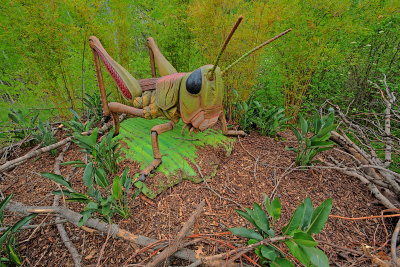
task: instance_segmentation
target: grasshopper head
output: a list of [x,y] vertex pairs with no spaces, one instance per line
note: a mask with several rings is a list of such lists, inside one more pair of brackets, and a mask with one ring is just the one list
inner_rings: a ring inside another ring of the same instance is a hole
[[221,75],[221,71],[219,67],[216,66],[213,77],[207,77],[210,75],[210,71],[213,67],[213,65],[205,65],[188,74],[183,78],[180,90],[180,111],[182,120],[186,123],[190,123],[193,127],[202,131],[208,128],[216,122],[222,110],[223,92],[223,83]]

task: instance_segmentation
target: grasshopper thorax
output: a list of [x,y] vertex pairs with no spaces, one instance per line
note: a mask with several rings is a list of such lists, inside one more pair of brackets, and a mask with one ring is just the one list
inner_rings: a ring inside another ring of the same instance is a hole
[[222,105],[224,88],[220,68],[216,66],[212,79],[208,77],[210,71],[213,67],[213,65],[205,65],[190,73],[188,73],[184,76],[181,84],[179,100],[180,104],[180,113],[183,121],[202,131],[214,124],[217,120],[222,110]]

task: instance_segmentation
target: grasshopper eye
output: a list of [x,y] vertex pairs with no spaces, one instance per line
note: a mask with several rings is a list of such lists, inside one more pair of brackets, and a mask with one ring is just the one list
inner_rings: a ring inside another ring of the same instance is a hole
[[200,92],[202,85],[202,77],[201,70],[200,68],[196,70],[191,74],[190,75],[186,81],[186,88],[189,93],[193,94],[197,94]]

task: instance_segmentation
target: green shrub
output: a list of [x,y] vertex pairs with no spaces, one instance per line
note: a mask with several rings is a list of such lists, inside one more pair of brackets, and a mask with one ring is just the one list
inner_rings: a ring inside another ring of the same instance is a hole
[[[283,242],[288,248],[290,254],[306,266],[328,267],[329,263],[328,259],[324,252],[316,248],[317,242],[313,239],[312,234],[317,234],[322,230],[327,220],[332,207],[332,199],[325,200],[321,205],[314,209],[310,198],[306,198],[297,208],[290,220],[281,231],[282,240],[273,243],[260,245],[255,248],[255,252],[259,258],[259,264],[265,266],[294,266],[276,246]],[[274,200],[266,199],[265,206],[267,212],[264,211],[259,204],[254,203],[254,210],[246,208],[246,211],[236,210],[238,214],[250,222],[256,230],[243,227],[229,229],[234,235],[249,238],[247,245],[255,244],[266,239],[277,237],[276,223],[279,219],[281,214],[281,202],[277,196]]]
[[257,101],[251,96],[248,101],[239,101],[237,93],[236,92],[237,97],[234,106],[235,117],[238,119],[238,122],[242,129],[247,132],[253,129],[257,130],[261,135],[267,135],[273,138],[279,130],[285,127],[285,123],[290,119],[285,116],[284,108],[280,108],[276,107],[267,108]]
[[[0,266],[10,266],[21,265],[21,256],[19,250],[18,244],[18,240],[17,236],[21,227],[29,223],[37,214],[31,214],[26,216],[13,225],[7,228],[0,237],[1,256],[0,261]],[[5,207],[12,197],[12,195],[7,196],[0,204],[0,224],[3,228],[4,225],[3,220],[4,216],[3,212]]]
[[11,108],[8,114],[9,119],[13,122],[13,124],[11,128],[11,132],[13,133],[14,138],[18,139],[22,139],[28,136],[32,130],[36,128],[36,122],[39,114],[37,114],[31,117],[27,116],[24,116],[21,110],[19,109],[15,110]]
[[[313,128],[311,132],[310,124],[303,116],[299,115],[300,125],[301,130],[300,132],[292,125],[289,126],[295,135],[297,140],[297,147],[287,147],[286,149],[290,151],[294,151],[296,154],[296,164],[299,166],[305,166],[309,165],[313,163],[313,158],[320,152],[334,148],[333,147],[333,142],[329,140],[330,136],[330,132],[336,128],[336,126],[334,123],[334,114],[332,110],[329,115],[321,118],[318,113],[315,115],[313,121]],[[314,134],[310,137],[308,137],[310,133]]]
[[[125,218],[129,217],[130,213],[129,211],[130,203],[128,195],[130,191],[132,179],[128,174],[128,168],[126,168],[121,176],[116,175],[111,186],[109,183],[105,172],[100,169],[94,170],[92,165],[90,172],[95,172],[94,176],[95,180],[91,177],[87,177],[87,168],[85,168],[84,179],[85,184],[88,188],[88,194],[77,193],[71,186],[71,185],[63,176],[51,173],[41,173],[42,176],[66,187],[70,191],[54,191],[53,194],[60,195],[64,195],[68,197],[65,201],[70,202],[79,202],[87,204],[81,213],[82,215],[78,224],[80,226],[84,225],[89,218],[93,216],[93,213],[97,213],[102,220],[109,223],[114,214],[117,214],[122,217]],[[131,199],[135,199],[140,192],[138,188],[133,195]]]

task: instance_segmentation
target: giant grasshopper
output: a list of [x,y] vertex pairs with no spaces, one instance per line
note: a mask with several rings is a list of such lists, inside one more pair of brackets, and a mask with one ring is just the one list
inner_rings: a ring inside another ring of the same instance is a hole
[[[119,118],[117,114],[124,113],[148,119],[159,118],[169,119],[169,122],[154,126],[151,130],[151,137],[154,159],[141,173],[140,180],[144,181],[147,175],[161,164],[161,155],[158,140],[158,136],[162,133],[173,129],[174,126],[181,118],[185,124],[182,133],[188,128],[191,135],[193,131],[203,131],[217,122],[218,118],[221,120],[223,135],[245,135],[244,131],[228,130],[226,120],[222,108],[224,89],[222,76],[234,65],[247,56],[290,31],[291,29],[287,30],[249,51],[222,71],[218,66],[219,60],[233,34],[242,20],[242,16],[240,16],[224,43],[213,65],[206,65],[188,73],[178,73],[175,69],[161,53],[153,38],[147,38],[147,44],[149,48],[152,78],[137,80],[112,58],[105,50],[97,37],[93,36],[89,38],[90,45],[92,49],[99,88],[101,97],[104,116],[109,117],[111,114],[115,127],[115,134],[119,133]],[[99,59],[101,59],[125,98],[133,106],[130,106],[115,102],[108,103],[102,76]],[[156,78],[155,64],[162,78]]]

